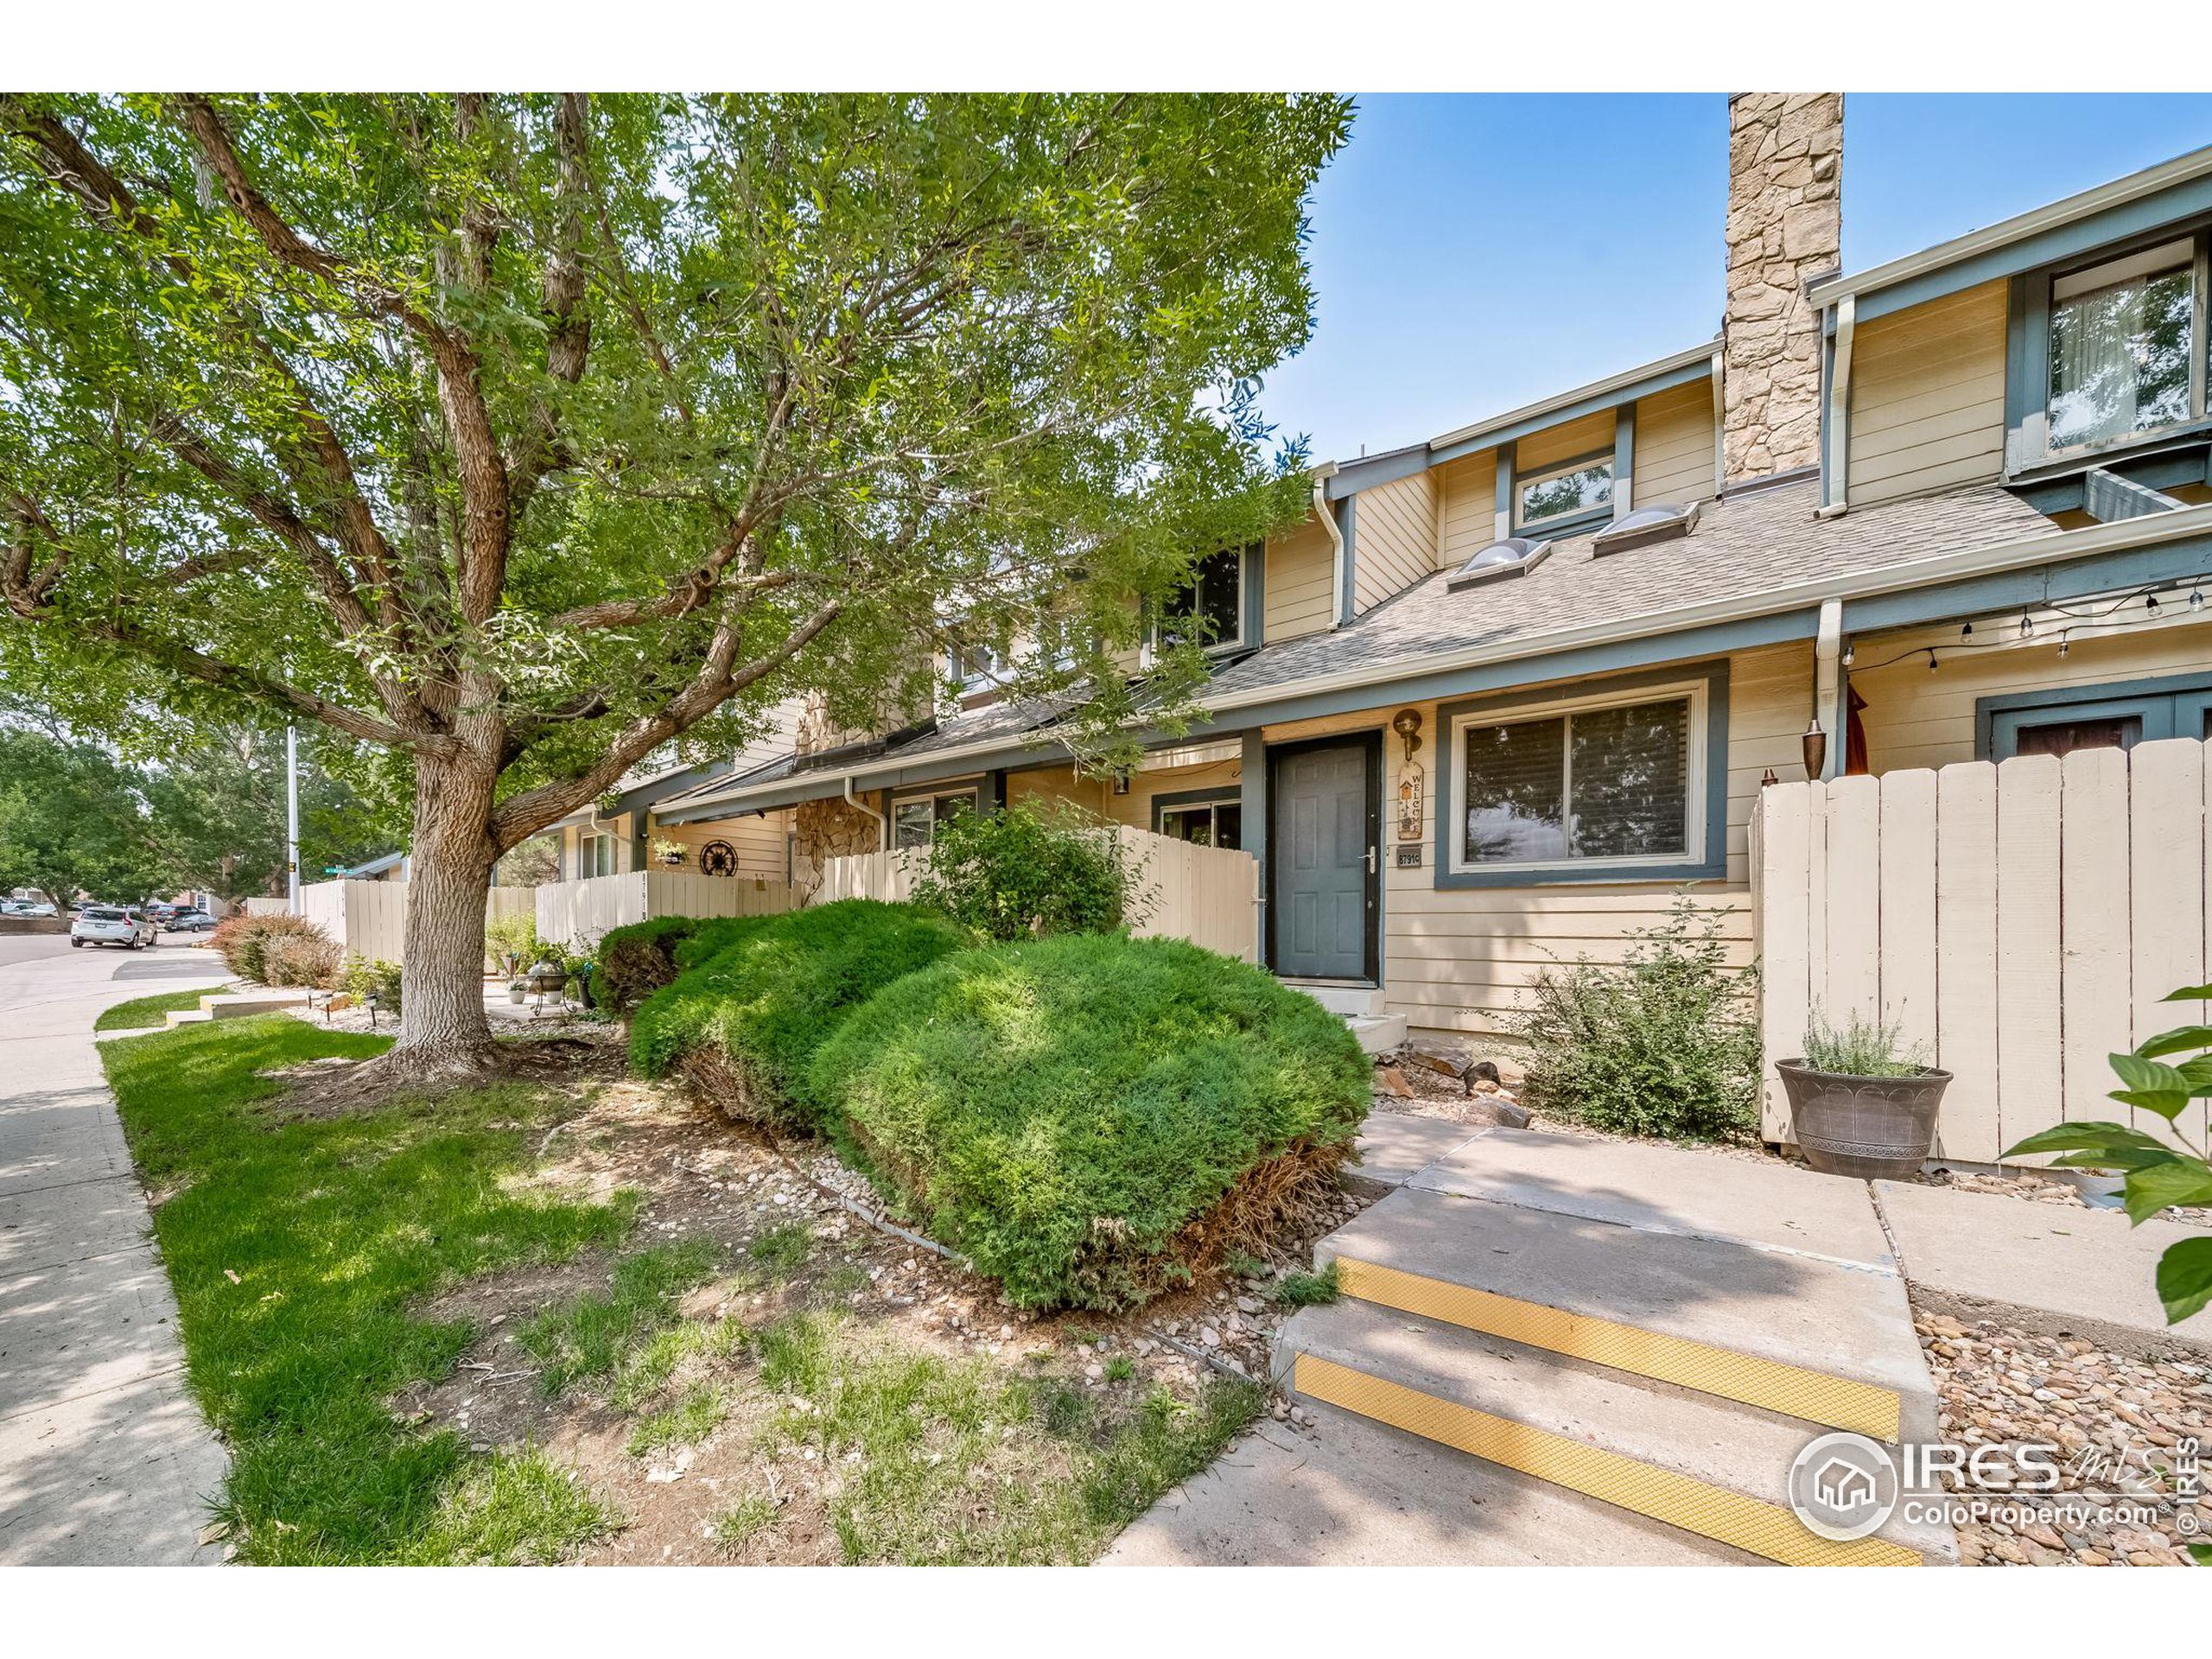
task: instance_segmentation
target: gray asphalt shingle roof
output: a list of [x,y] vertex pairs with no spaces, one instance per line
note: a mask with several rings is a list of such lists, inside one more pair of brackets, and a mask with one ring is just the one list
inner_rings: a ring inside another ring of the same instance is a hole
[[[1853,509],[1841,518],[1818,518],[1818,480],[1807,477],[1704,503],[1690,535],[1598,556],[1592,532],[1559,539],[1541,563],[1525,574],[1452,591],[1450,569],[1429,575],[1340,628],[1264,647],[1218,671],[1205,696],[1209,700],[1361,671],[1382,686],[1402,666],[1444,653],[1525,644],[1529,656],[1541,655],[1550,635],[1609,622],[1630,623],[1700,601],[1745,599],[1825,577],[1841,577],[1953,552],[2061,532],[2059,526],[2004,488],[1991,484]],[[1065,710],[1065,702],[1029,700],[996,704],[947,718],[931,734],[887,748],[861,764],[919,762],[941,751],[1002,739],[1009,741],[1050,726]],[[741,777],[718,779],[685,794],[709,798],[789,779],[798,768],[788,754]]]
[[1215,677],[1211,694],[1236,693],[1365,668],[1385,680],[1395,661],[1459,649],[1489,648],[1525,639],[1535,652],[1543,634],[1614,620],[1625,622],[1696,601],[1746,596],[1821,576],[1843,575],[1939,554],[2060,531],[2053,522],[2001,487],[1987,486],[1854,509],[1839,518],[1818,519],[1818,481],[1808,478],[1705,504],[1692,534],[1599,557],[1589,533],[1562,539],[1527,574],[1451,591],[1449,570],[1426,578],[1342,628],[1270,646]]

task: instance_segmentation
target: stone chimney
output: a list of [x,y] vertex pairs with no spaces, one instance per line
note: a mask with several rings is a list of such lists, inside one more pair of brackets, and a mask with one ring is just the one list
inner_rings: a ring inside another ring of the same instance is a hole
[[1726,305],[1724,328],[1724,474],[1729,485],[1819,462],[1821,340],[1818,316],[1805,296],[1807,279],[1834,272],[1840,264],[1840,177],[1844,104],[1841,93],[1738,93],[1730,100],[1730,193],[1726,226]]

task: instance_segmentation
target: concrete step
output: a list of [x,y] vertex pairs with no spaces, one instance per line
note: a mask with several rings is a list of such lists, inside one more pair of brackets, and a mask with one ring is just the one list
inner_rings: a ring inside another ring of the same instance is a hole
[[312,992],[305,988],[264,988],[245,992],[213,994],[200,998],[200,1009],[214,1019],[241,1017],[282,1011],[308,1004]]
[[1337,1261],[1345,1294],[1414,1314],[1885,1440],[1936,1439],[1935,1392],[1914,1332],[1902,1280],[1895,1274],[1725,1240],[1608,1224],[1568,1213],[1471,1198],[1408,1184],[1379,1202],[1317,1246],[1317,1261]]
[[1394,1014],[1346,1016],[1346,1023],[1365,1053],[1376,1056],[1402,1046],[1407,1038],[1407,1023],[1403,1016]]
[[186,1025],[212,1021],[215,1015],[204,1009],[171,1010],[165,1014],[165,1027],[168,1029],[175,1029]]
[[1430,1441],[1325,1404],[1315,1404],[1311,1430],[1266,1421],[1236,1441],[1210,1468],[1173,1489],[1128,1529],[1101,1560],[1101,1566],[1220,1565],[1473,1566],[1708,1566],[1755,1563],[1755,1558],[1499,1465],[1462,1457],[1440,1456]]
[[1907,1523],[1902,1504],[1873,1538],[1835,1543],[1810,1533],[1788,1509],[1787,1482],[1793,1460],[1818,1430],[1794,1419],[1447,1324],[1351,1300],[1300,1312],[1278,1336],[1276,1372],[1301,1397],[1351,1410],[1469,1454],[1767,1559],[1791,1565],[1913,1565],[1955,1561],[1955,1542],[1946,1526]]
[[1385,1004],[1383,993],[1378,986],[1348,984],[1289,978],[1283,982],[1313,997],[1330,1011],[1348,1017],[1363,1017],[1383,1014]]

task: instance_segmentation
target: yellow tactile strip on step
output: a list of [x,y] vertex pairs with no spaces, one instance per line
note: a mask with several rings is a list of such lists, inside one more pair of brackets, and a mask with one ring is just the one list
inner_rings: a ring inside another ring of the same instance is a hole
[[1919,1566],[1923,1559],[1911,1550],[1875,1537],[1846,1543],[1825,1540],[1810,1532],[1789,1510],[1596,1446],[1442,1399],[1303,1353],[1296,1359],[1294,1384],[1300,1393],[1471,1455],[1783,1564],[1806,1566]]
[[1894,1390],[1608,1320],[1573,1313],[1342,1256],[1338,1262],[1340,1287],[1344,1294],[1596,1363],[1892,1442],[1898,1438],[1901,1405]]

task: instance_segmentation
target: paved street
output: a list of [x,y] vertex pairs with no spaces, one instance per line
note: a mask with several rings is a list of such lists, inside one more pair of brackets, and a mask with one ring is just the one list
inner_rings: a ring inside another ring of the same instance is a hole
[[148,952],[70,949],[63,937],[0,938],[0,1563],[181,1563],[216,1560],[219,1551],[196,1544],[226,1460],[185,1389],[175,1306],[166,1275],[148,1236],[149,1218],[90,1032],[99,1012],[118,1001],[222,979],[221,964],[205,951],[171,943]]

